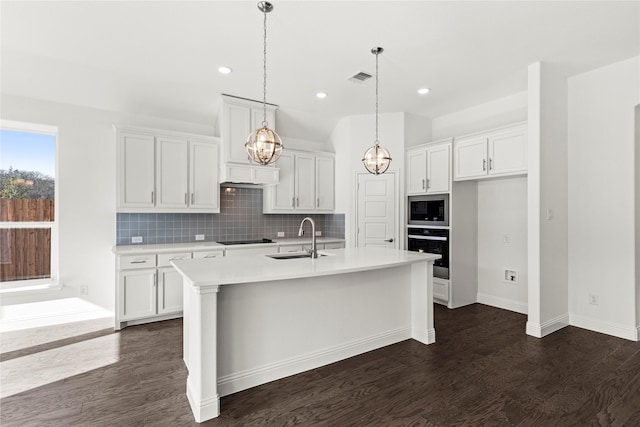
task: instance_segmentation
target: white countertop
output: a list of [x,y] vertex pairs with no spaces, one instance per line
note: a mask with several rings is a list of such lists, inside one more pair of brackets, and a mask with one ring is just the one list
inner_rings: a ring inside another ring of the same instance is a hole
[[[286,238],[274,239],[272,243],[245,244],[241,245],[223,245],[216,242],[191,242],[167,244],[126,245],[115,246],[113,252],[118,255],[123,254],[127,255],[151,253],[163,253],[181,251],[193,251],[215,249],[223,249],[226,247],[248,248],[273,246],[280,245],[311,244],[311,237],[302,237],[300,238]],[[317,237],[316,240],[318,244],[337,242],[344,242],[346,239],[327,237]]]
[[440,255],[412,252],[402,250],[381,248],[348,248],[327,250],[318,252],[328,254],[315,259],[306,258],[292,259],[275,259],[262,255],[253,255],[204,259],[177,260],[170,262],[192,286],[200,287],[269,281],[322,276],[388,268],[439,259]]

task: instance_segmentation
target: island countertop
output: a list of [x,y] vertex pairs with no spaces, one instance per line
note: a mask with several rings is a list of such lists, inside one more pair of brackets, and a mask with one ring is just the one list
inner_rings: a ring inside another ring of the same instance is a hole
[[233,257],[224,257],[208,259],[189,259],[172,261],[171,263],[180,273],[188,284],[197,287],[201,287],[260,282],[313,277],[390,268],[390,267],[437,260],[442,256],[434,254],[412,252],[387,248],[350,248],[319,251],[323,256],[313,259],[309,258],[287,259],[274,259],[264,255],[252,255]]

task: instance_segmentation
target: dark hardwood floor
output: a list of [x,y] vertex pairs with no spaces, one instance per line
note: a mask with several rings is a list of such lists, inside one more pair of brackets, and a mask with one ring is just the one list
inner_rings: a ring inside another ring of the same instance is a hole
[[[454,310],[435,306],[437,343],[429,346],[410,340],[222,398],[220,418],[201,424],[213,426],[288,426],[292,425],[363,426],[502,426],[585,426],[589,425],[640,426],[640,344],[572,327],[567,327],[540,340],[525,335],[526,316],[476,304]],[[185,395],[186,370],[181,359],[182,326],[180,319],[127,328],[118,334],[107,328],[89,331],[76,324],[77,335],[55,329],[2,334],[3,350],[1,361],[3,398],[0,402],[1,426],[196,426]]]

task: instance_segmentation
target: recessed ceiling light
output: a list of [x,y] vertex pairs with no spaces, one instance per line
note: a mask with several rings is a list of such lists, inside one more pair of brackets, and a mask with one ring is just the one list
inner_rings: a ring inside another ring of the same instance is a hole
[[322,92],[318,92],[316,95],[316,97],[322,99],[327,97],[327,93]]
[[232,71],[232,69],[228,67],[224,66],[222,66],[218,68],[218,71],[222,74],[230,74]]
[[430,92],[430,89],[428,88],[422,88],[418,90],[418,93],[422,95],[424,95]]

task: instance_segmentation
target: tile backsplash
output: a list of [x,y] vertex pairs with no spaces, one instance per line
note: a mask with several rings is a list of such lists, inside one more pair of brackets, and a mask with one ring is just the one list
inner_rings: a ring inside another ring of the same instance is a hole
[[[296,238],[300,223],[305,216],[311,216],[316,223],[316,231],[322,231],[322,237],[345,238],[345,214],[262,214],[262,188],[230,187],[221,187],[220,192],[221,209],[219,214],[196,213],[117,213],[116,245],[131,245],[131,237],[142,236],[144,244],[178,243],[195,242],[195,234],[205,234],[205,241],[224,241],[268,238],[275,239],[280,231],[285,233],[285,238]],[[310,226],[305,223],[305,233],[310,233]]]

